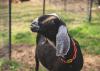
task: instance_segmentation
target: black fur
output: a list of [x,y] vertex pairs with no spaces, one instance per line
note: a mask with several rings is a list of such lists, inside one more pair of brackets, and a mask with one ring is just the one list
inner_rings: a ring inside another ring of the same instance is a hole
[[[37,43],[36,50],[35,58],[36,60],[36,71],[38,71],[39,67],[39,61],[41,62],[44,67],[45,67],[50,71],[80,71],[82,69],[83,63],[83,57],[81,52],[80,47],[77,41],[75,40],[71,37],[70,38],[70,49],[67,55],[65,55],[66,61],[69,57],[70,58],[71,53],[73,52],[73,48],[72,39],[73,39],[76,45],[77,49],[77,54],[76,58],[73,62],[68,64],[66,63],[67,64],[61,63],[63,62],[59,59],[61,58],[56,56],[56,51],[51,44],[49,44],[48,40],[45,39],[47,38],[54,43],[55,46],[56,44],[56,35],[58,31],[58,28],[62,25],[66,26],[65,25],[57,16],[55,19],[51,19],[48,23],[47,21],[47,24],[40,23],[42,22],[42,21],[51,16],[49,15],[44,15],[40,17],[39,17],[38,21],[38,25],[40,26],[39,30],[36,32],[38,32],[37,36],[36,45]],[[53,25],[52,22],[50,24],[50,21],[54,20],[52,21],[54,21]],[[33,28],[35,27],[32,27],[31,30],[34,31]]]

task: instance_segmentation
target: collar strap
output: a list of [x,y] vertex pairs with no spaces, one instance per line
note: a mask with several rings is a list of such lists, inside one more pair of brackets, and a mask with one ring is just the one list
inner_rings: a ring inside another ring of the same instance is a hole
[[61,60],[64,64],[69,63],[71,63],[75,60],[77,51],[76,45],[73,39],[72,40],[72,44],[74,49],[72,55],[71,54],[72,58],[66,60],[62,58],[61,59]]

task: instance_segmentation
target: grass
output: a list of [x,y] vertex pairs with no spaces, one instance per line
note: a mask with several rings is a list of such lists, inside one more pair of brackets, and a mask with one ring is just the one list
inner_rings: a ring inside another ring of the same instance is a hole
[[100,45],[99,43],[100,41],[100,36],[99,38],[100,34],[100,31],[96,29],[99,29],[99,26],[94,25],[96,26],[86,23],[88,24],[85,23],[83,24],[82,24],[76,27],[71,29],[71,26],[69,32],[73,37],[79,41],[81,48],[85,50],[85,52],[87,52],[91,54],[100,54],[99,50],[100,52],[100,47],[99,49]]
[[[99,30],[100,26],[100,22],[99,17],[100,19],[100,13],[98,12],[93,12],[93,18],[91,23],[87,22],[86,13],[72,13],[68,12],[68,13],[65,12],[61,9],[56,10],[56,7],[52,6],[51,7],[47,5],[46,10],[47,10],[46,13],[50,13],[55,12],[59,15],[64,22],[66,22],[69,32],[71,35],[72,36],[77,40],[78,40],[83,51],[84,51],[91,54],[100,54],[100,43],[99,45],[100,39],[100,32]],[[36,38],[36,34],[31,32],[29,27],[31,23],[32,20],[36,17],[42,14],[42,8],[40,4],[36,4],[34,5],[33,3],[27,2],[23,2],[25,3],[17,4],[12,4],[12,44],[15,45],[25,44],[30,45],[35,45]]]
[[[1,59],[0,60],[0,71],[35,71],[35,70],[34,66],[32,69],[27,68],[30,66],[27,67],[27,65],[25,65],[17,61],[13,60],[9,61],[11,60]],[[41,64],[39,67],[39,71],[47,71]]]
[[5,70],[10,71],[18,71],[18,70],[20,67],[20,63],[19,63],[15,61],[11,61],[3,59],[0,59],[0,71],[7,71]]
[[6,45],[7,45],[8,39],[8,23],[9,25],[8,20],[9,16],[8,13],[9,15],[8,7],[8,3],[1,1],[0,2],[0,49],[2,46],[3,41],[5,44]]

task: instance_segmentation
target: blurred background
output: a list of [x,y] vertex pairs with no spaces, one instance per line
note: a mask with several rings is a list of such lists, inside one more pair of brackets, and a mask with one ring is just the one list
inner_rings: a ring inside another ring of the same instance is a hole
[[[8,55],[9,51],[9,47],[8,49],[9,43],[8,44],[9,41],[9,26],[8,28],[9,24],[9,10],[8,12],[9,8],[8,10],[9,2],[6,0],[0,0],[0,65],[2,64],[3,60],[4,59],[8,60],[9,58],[9,53]],[[1,66],[0,67],[0,71],[1,71]]]
[[[82,70],[83,71],[100,71],[100,0],[46,0],[45,5],[45,14],[53,13],[57,13],[60,17],[66,24],[67,27],[70,34],[74,38],[80,43],[81,49],[83,53],[84,57],[84,66]],[[12,23],[12,32],[11,36],[12,34],[11,40],[12,38],[12,52],[11,54],[12,60],[11,62],[7,61],[6,63],[10,63],[10,70],[13,71],[34,71],[35,63],[34,58],[34,54],[36,43],[36,33],[32,33],[30,30],[30,25],[32,21],[35,18],[41,15],[43,15],[43,0],[12,0],[12,7],[11,11]],[[41,64],[40,69],[40,71],[46,71],[46,70]],[[1,67],[3,67],[2,64],[3,64],[6,62],[1,60],[0,63],[1,61]],[[3,42],[5,41],[0,39],[0,43],[5,43]],[[0,38],[1,36],[1,28],[0,30]],[[3,39],[3,36],[2,37]]]

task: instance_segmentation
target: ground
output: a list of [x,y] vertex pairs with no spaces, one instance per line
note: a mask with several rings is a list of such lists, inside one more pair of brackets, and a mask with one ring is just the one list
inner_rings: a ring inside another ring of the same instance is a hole
[[[14,46],[12,50],[13,51],[12,54],[12,58],[20,62],[25,65],[24,69],[23,67],[24,71],[30,70],[31,71],[31,69],[33,69],[35,65],[34,57],[35,53],[34,54],[35,50],[35,46],[29,46],[22,45],[18,46]],[[93,56],[95,55],[84,54],[84,66],[82,70],[83,71],[100,71],[100,61],[99,58],[100,60],[100,55],[97,55]]]

